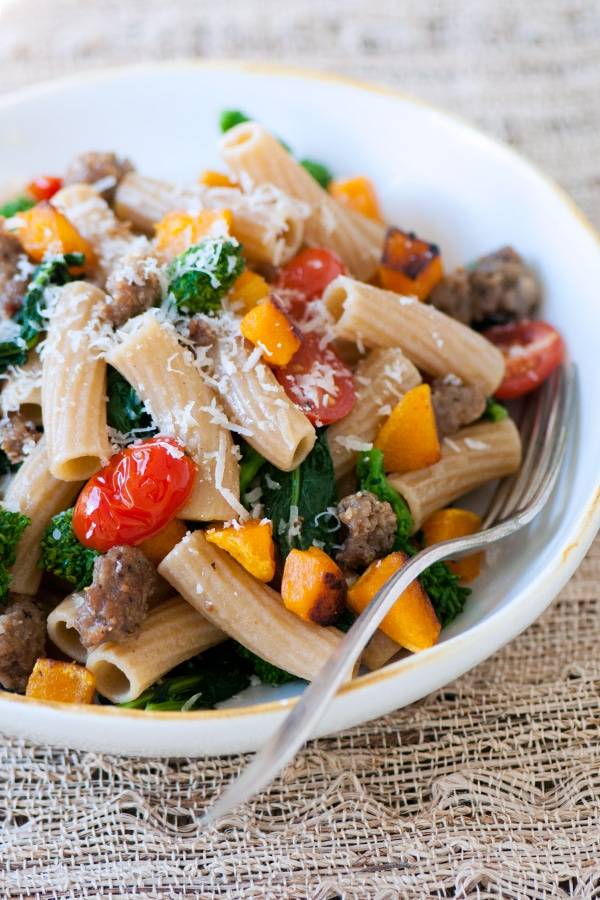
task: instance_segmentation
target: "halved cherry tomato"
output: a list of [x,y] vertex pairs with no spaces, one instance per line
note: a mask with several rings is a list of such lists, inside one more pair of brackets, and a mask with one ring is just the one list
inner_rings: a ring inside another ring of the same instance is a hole
[[484,336],[493,343],[502,351],[505,361],[505,376],[500,386],[495,393],[496,398],[508,400],[519,397],[535,389],[546,380],[549,376],[563,361],[565,354],[565,347],[562,337],[554,327],[543,321],[523,320],[524,321],[491,327],[483,332]]
[[28,184],[27,189],[27,193],[34,199],[39,202],[45,200],[49,200],[61,189],[63,182],[61,178],[53,176],[40,176]]
[[316,298],[321,296],[331,281],[346,271],[345,266],[336,254],[329,250],[320,248],[307,248],[302,250],[280,270],[276,287],[296,293],[289,304],[289,313],[296,319],[302,318],[307,303]]
[[300,348],[285,367],[273,368],[274,373],[288,395],[305,414],[313,424],[318,426],[330,424],[342,418],[350,412],[356,402],[356,396],[352,374],[330,346],[321,347],[321,338],[314,332],[303,334],[303,342]]
[[73,515],[73,529],[79,541],[87,547],[104,552],[117,545],[135,545],[157,533],[170,521],[185,502],[192,489],[196,473],[196,466],[176,441],[169,438],[157,437],[130,446],[112,457],[111,462],[88,481],[78,498]]

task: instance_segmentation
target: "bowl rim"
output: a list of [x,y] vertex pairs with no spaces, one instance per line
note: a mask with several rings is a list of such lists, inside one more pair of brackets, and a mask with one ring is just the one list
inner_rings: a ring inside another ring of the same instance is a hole
[[[467,119],[401,89],[367,80],[311,68],[283,64],[219,58],[201,60],[191,57],[181,57],[174,60],[147,62],[92,68],[81,72],[49,79],[20,88],[0,96],[0,112],[25,101],[57,93],[66,88],[113,80],[128,74],[138,74],[191,69],[226,71],[322,82],[394,99],[425,109],[458,126],[480,142],[508,157],[543,183],[588,233],[600,249],[600,233],[564,188],[524,155],[512,147],[476,126]],[[0,704],[11,704],[73,714],[145,721],[196,722],[287,712],[297,703],[299,696],[237,707],[183,712],[177,711],[146,711],[99,704],[85,705],[34,699],[0,689]],[[591,487],[589,500],[565,540],[559,562],[550,570],[541,573],[529,587],[538,587],[542,581],[560,574],[556,581],[559,592],[579,565],[600,527],[600,472],[596,484]],[[403,671],[427,663],[437,647],[450,649],[475,630],[504,616],[511,606],[497,610],[464,632],[453,636],[443,643],[385,666],[381,669],[361,675],[340,689],[337,695],[345,695],[394,678]],[[467,666],[468,671],[490,655],[486,653]],[[539,612],[518,629],[526,628],[539,616]]]

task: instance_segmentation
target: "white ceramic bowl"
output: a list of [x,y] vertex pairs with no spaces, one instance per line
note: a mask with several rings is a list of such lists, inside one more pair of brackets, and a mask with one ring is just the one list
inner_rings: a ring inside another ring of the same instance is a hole
[[[526,533],[507,543],[478,583],[463,615],[447,629],[438,645],[357,680],[338,695],[319,729],[320,735],[359,723],[419,699],[482,661],[536,619],[566,583],[588,548],[600,524],[600,429],[597,396],[600,380],[599,238],[566,195],[518,155],[463,123],[399,93],[331,77],[261,66],[182,63],[108,71],[30,89],[0,100],[0,171],[2,180],[27,178],[36,173],[60,173],[73,154],[88,149],[113,149],[130,156],[146,174],[192,181],[201,168],[216,162],[217,115],[222,108],[242,108],[278,133],[300,154],[324,161],[337,173],[366,173],[375,181],[389,219],[440,243],[448,269],[509,241],[535,265],[545,286],[545,316],[561,329],[579,371],[578,407],[565,470],[548,511]],[[196,713],[150,713],[36,702],[0,692],[0,730],[45,742],[138,755],[203,755],[257,749],[286,714],[297,686],[278,689],[251,689],[242,706]]]

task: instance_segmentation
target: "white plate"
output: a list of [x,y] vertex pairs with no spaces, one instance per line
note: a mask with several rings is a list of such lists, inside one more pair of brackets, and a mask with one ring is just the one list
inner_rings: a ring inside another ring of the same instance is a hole
[[[419,699],[482,661],[536,619],[566,583],[588,548],[600,524],[600,430],[597,397],[600,380],[599,238],[565,194],[516,154],[465,124],[401,94],[331,77],[261,66],[184,63],[108,71],[28,90],[0,101],[0,177],[1,181],[60,171],[75,153],[89,149],[113,149],[130,156],[145,174],[192,181],[200,169],[216,162],[217,115],[222,108],[242,108],[285,138],[298,154],[324,161],[338,174],[365,173],[375,181],[388,218],[441,244],[448,269],[510,241],[534,264],[543,281],[546,295],[545,316],[562,330],[579,370],[579,400],[566,469],[550,507],[539,522],[501,549],[493,567],[479,581],[463,615],[445,631],[439,645],[357,680],[337,697],[318,731],[321,735],[368,720]],[[187,714],[130,712],[108,707],[78,707],[32,701],[0,693],[0,730],[45,742],[138,755],[199,755],[251,750],[260,746],[281,720],[297,687],[277,689],[261,688],[244,698],[245,706]]]

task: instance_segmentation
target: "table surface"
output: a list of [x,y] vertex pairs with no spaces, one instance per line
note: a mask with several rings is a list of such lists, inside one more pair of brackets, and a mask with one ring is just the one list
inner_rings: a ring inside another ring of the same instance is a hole
[[[548,612],[515,641],[467,675],[419,703],[370,724],[311,744],[270,790],[208,834],[196,829],[203,805],[244,766],[244,756],[204,760],[127,760],[105,755],[51,750],[7,739],[0,749],[1,897],[78,898],[88,897],[379,898],[445,896],[538,898],[597,895],[600,878],[600,746],[599,685],[600,542]],[[140,0],[3,0],[0,4],[0,91],[87,69],[130,62],[190,56],[268,60],[323,69],[401,87],[465,117],[524,152],[566,188],[596,225],[600,225],[600,6],[597,0],[406,0],[327,0],[223,0],[211,2]]]

